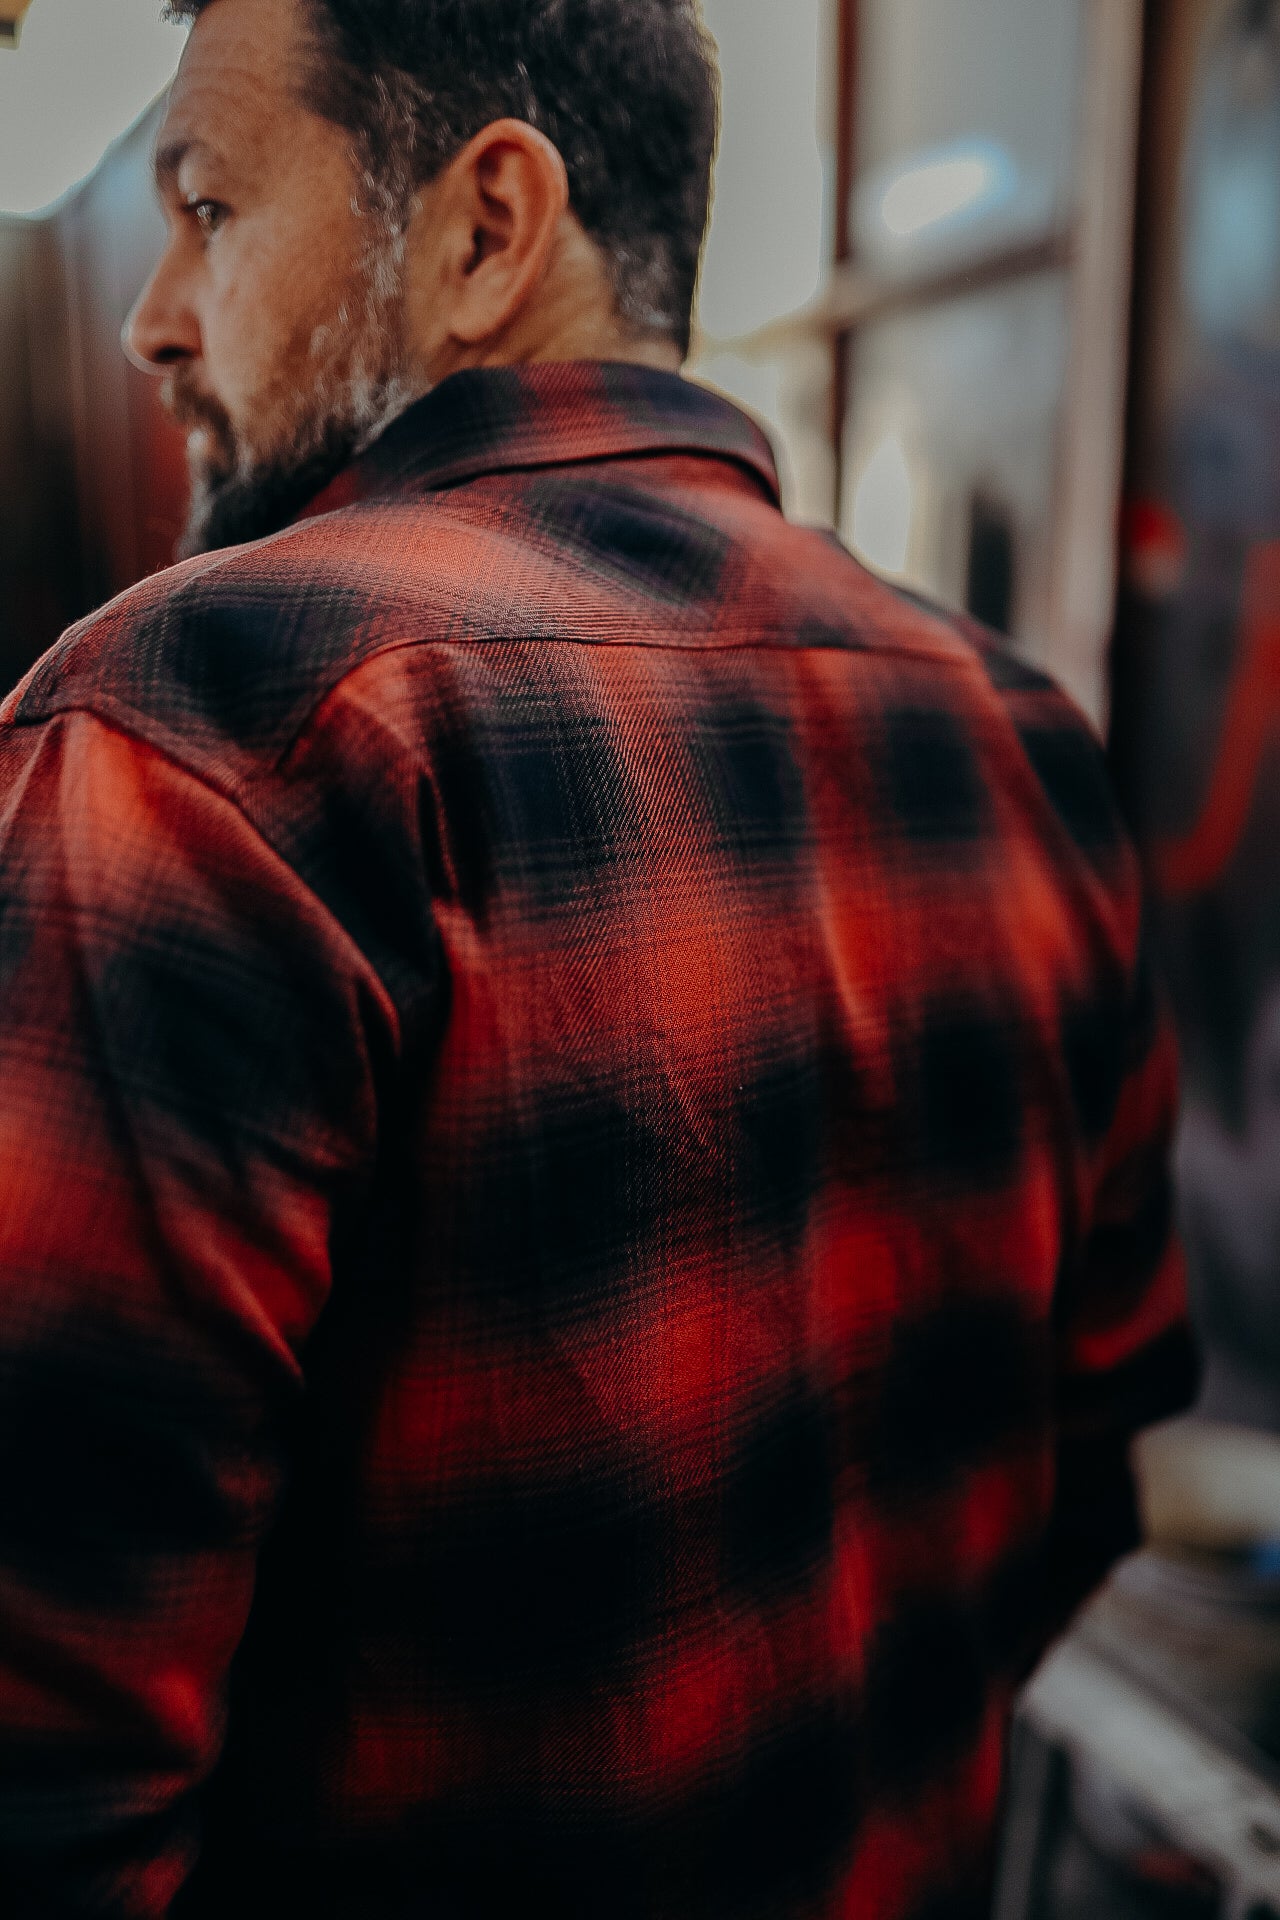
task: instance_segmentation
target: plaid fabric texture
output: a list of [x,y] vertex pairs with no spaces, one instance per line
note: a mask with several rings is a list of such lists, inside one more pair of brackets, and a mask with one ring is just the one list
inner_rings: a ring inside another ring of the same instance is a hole
[[69,634],[4,705],[0,732],[0,1911],[130,1920],[460,1920],[533,1913],[629,1920],[942,1920],[983,1911],[1010,1690],[1046,1633],[1132,1534],[1125,1436],[1186,1399],[1192,1377],[1166,1170],[1174,1072],[1142,957],[1138,877],[1088,728],[1048,683],[864,574],[830,538],[785,523],[765,442],[733,408],[671,375],[581,365],[463,374],[437,389],[283,535],[154,577]]

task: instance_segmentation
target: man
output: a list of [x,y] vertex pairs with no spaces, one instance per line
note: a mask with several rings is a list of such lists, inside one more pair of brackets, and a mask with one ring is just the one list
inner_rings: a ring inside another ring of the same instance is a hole
[[1006,1705],[1027,1661],[1134,1533],[1126,1438],[1189,1391],[1180,1276],[1168,1226],[1169,1057],[1141,960],[1137,877],[1087,728],[1049,685],[870,579],[829,539],[785,525],[768,448],[734,409],[681,379],[715,137],[715,72],[689,0],[204,0],[156,152],[170,238],[129,333],[191,434],[191,557],[72,630],[0,715],[0,1436],[0,1890],[7,1916],[427,1916],[978,1916],[988,1892]]

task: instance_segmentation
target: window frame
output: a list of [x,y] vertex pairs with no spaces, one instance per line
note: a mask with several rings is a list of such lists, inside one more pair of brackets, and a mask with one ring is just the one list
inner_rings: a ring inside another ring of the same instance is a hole
[[823,288],[813,304],[727,346],[747,359],[784,359],[820,341],[830,361],[828,432],[835,479],[829,517],[839,526],[844,502],[844,426],[854,385],[854,351],[859,335],[874,322],[1032,280],[1048,271],[1063,271],[1069,280],[1069,360],[1055,463],[1050,602],[1047,630],[1028,652],[1057,676],[1102,729],[1108,719],[1110,650],[1117,588],[1130,352],[1136,205],[1146,32],[1144,0],[1086,0],[1086,38],[1075,215],[1035,236],[993,242],[959,263],[912,265],[893,272],[872,269],[853,256],[851,214],[856,185],[857,107],[861,61],[862,0],[830,0],[834,70],[835,196],[831,258]]

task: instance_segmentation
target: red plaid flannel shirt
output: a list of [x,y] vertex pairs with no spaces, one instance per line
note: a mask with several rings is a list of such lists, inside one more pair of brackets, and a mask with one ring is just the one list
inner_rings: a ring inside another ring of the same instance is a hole
[[765,442],[728,404],[673,376],[617,366],[464,373],[415,407],[291,530],[152,578],[67,635],[2,707],[0,741],[0,1908],[5,1915],[390,1920],[543,1913],[614,1920],[970,1916],[983,1910],[1009,1691],[1050,1626],[1132,1535],[1125,1436],[1187,1397],[1190,1373],[1166,1169],[1174,1074],[1142,959],[1138,876],[1090,732],[1049,684],[863,573],[832,539],[785,523]]

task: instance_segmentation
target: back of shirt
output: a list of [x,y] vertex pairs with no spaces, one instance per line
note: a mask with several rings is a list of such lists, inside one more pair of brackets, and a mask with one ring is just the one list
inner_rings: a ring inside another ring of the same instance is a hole
[[[537,369],[462,377],[408,415],[331,510],[264,545],[167,575],[69,638],[8,705],[0,752],[8,972],[0,1022],[2,1084],[40,1125],[0,1129],[0,1172],[26,1199],[0,1233],[0,1333],[5,1371],[62,1409],[40,1526],[0,1519],[0,1782],[0,1858],[15,1883],[82,1913],[157,1914],[208,1915],[506,1916],[515,1909],[654,1920],[976,1916],[985,1910],[1008,1698],[1044,1638],[1132,1535],[1126,1437],[1187,1397],[1189,1369],[1166,1171],[1173,1068],[1142,957],[1138,878],[1087,726],[1046,682],[866,576],[830,539],[786,526],[746,423],[665,376]],[[68,1134],[96,1202],[49,1218]],[[37,1749],[56,1785],[30,1787]]]

